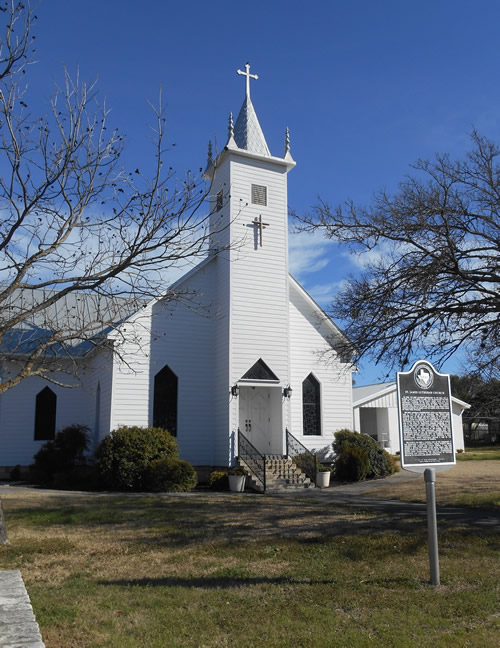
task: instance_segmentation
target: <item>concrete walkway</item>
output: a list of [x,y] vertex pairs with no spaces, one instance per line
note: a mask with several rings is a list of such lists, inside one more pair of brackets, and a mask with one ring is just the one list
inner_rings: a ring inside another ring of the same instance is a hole
[[21,574],[19,570],[0,571],[0,648],[44,648],[44,645]]

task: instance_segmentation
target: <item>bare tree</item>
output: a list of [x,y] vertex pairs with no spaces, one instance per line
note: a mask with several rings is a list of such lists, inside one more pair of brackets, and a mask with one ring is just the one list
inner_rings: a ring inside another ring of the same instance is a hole
[[[68,367],[68,362],[90,346],[103,343],[102,330],[113,327],[147,297],[165,294],[164,272],[179,262],[205,254],[208,218],[200,209],[209,188],[198,178],[189,173],[180,181],[164,161],[166,152],[162,107],[153,108],[155,124],[152,130],[154,169],[150,178],[136,168],[126,172],[121,167],[123,140],[121,134],[108,125],[108,109],[99,99],[95,85],[85,85],[65,72],[63,86],[55,90],[48,115],[35,115],[30,111],[26,82],[31,67],[32,27],[36,17],[28,4],[10,0],[0,7],[4,24],[0,45],[0,347],[4,360],[11,361],[9,373],[2,376],[0,394],[29,376],[38,375],[55,380],[52,371]],[[179,296],[167,293],[167,299]]]
[[363,268],[358,276],[350,277],[331,305],[331,314],[345,323],[345,331],[359,359],[364,356],[392,366],[403,367],[424,353],[439,365],[458,351],[467,353],[473,368],[491,377],[500,374],[500,148],[474,131],[471,136],[472,148],[463,161],[453,161],[446,155],[437,156],[434,161],[418,161],[414,166],[415,174],[401,182],[397,193],[392,196],[384,191],[379,192],[368,207],[357,206],[352,201],[333,208],[321,201],[308,216],[300,218],[302,228],[308,230],[322,229],[326,236],[348,246],[352,253],[358,255]]

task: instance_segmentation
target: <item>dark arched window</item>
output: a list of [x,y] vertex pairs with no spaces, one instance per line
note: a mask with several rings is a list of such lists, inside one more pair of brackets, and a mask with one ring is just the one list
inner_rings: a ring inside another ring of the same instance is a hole
[[177,404],[178,378],[167,365],[161,371],[156,374],[154,381],[153,423],[154,426],[163,428],[169,431],[173,436],[177,436]]
[[45,387],[36,395],[35,416],[34,440],[51,440],[55,438],[56,416],[57,396],[49,387]]
[[303,435],[321,435],[321,413],[320,390],[320,385],[316,378],[311,373],[303,382],[302,387],[303,417]]

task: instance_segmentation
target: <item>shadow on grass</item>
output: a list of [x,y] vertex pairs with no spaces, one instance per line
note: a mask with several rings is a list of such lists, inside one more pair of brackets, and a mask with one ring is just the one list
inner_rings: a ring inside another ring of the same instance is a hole
[[[235,542],[246,543],[263,540],[292,539],[305,544],[324,544],[339,536],[359,536],[364,538],[372,534],[376,536],[393,532],[405,537],[411,536],[415,544],[406,548],[410,554],[421,546],[426,527],[426,516],[409,514],[404,506],[398,506],[393,514],[378,510],[364,510],[336,504],[328,501],[255,496],[236,497],[214,494],[197,494],[185,497],[180,496],[134,494],[130,496],[94,495],[73,497],[59,493],[39,501],[3,498],[6,524],[49,528],[55,525],[90,529],[116,527],[116,540],[138,548],[184,546],[215,542],[221,546]],[[439,518],[440,531],[456,527],[455,513]],[[352,548],[352,559],[358,559],[358,549]],[[489,531],[493,531],[498,522],[496,518]]]
[[266,585],[299,585],[303,586],[332,585],[339,584],[338,579],[320,579],[316,580],[306,579],[299,579],[284,577],[228,576],[209,576],[205,577],[194,577],[188,578],[174,577],[150,578],[123,580],[102,580],[98,581],[98,585],[123,587],[177,587],[211,589],[226,589],[245,586]]

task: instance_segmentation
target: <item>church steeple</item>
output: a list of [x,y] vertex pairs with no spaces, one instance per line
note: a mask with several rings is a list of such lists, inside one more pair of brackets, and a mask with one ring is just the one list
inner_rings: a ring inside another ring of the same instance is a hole
[[244,71],[238,69],[237,73],[246,77],[246,95],[235,124],[234,129],[234,139],[238,148],[246,150],[251,153],[269,157],[271,156],[270,152],[250,97],[250,78],[258,79],[258,76],[250,73],[250,66],[247,62]]

